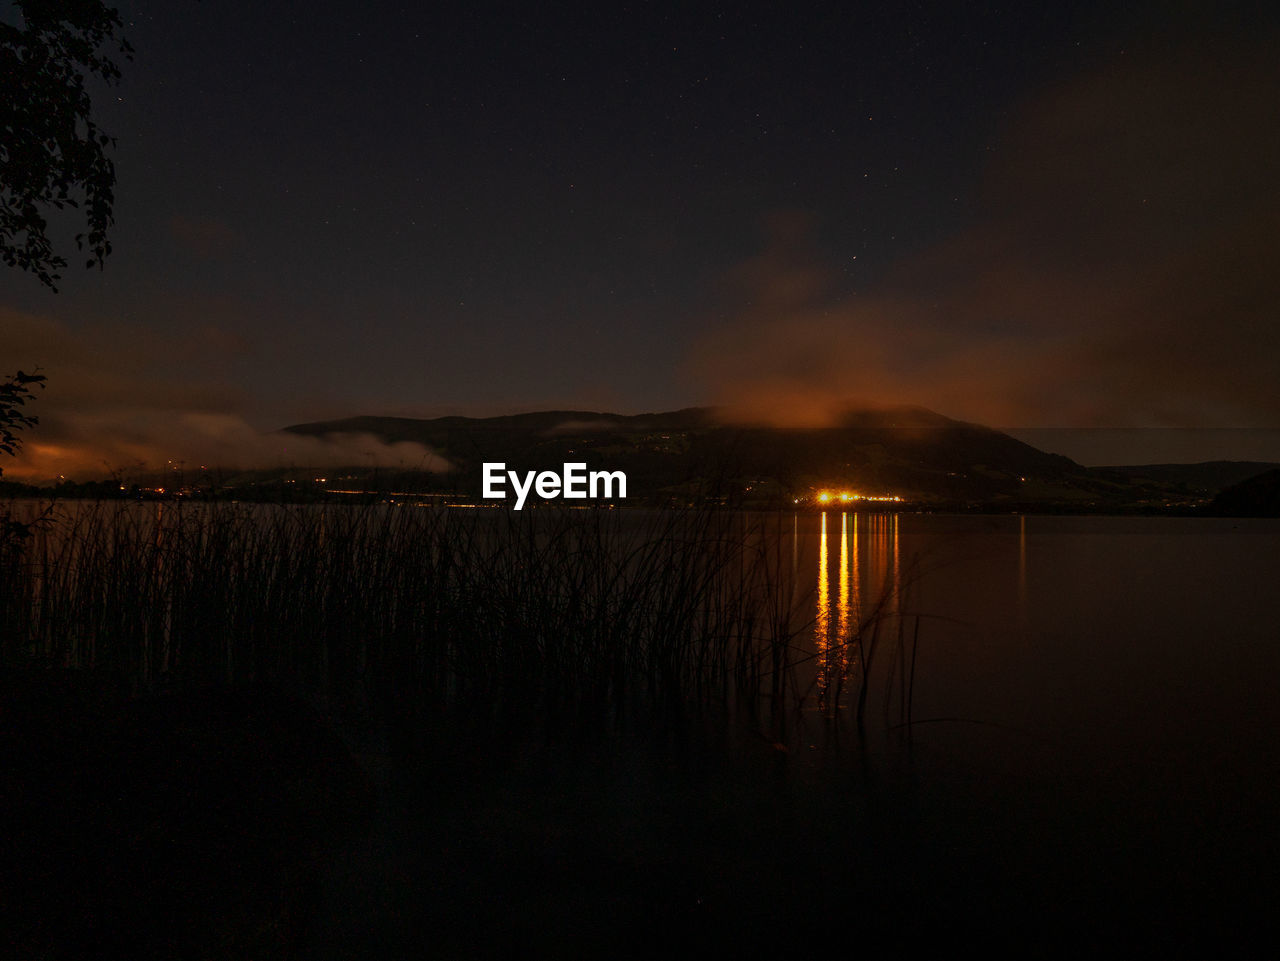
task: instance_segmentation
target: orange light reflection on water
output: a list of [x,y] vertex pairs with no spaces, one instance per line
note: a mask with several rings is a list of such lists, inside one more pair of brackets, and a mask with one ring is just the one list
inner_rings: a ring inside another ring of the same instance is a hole
[[830,611],[827,518],[825,511],[822,515],[819,548],[819,560],[817,594],[817,613],[815,623],[816,644],[820,667],[818,681],[820,699],[824,695],[828,673],[824,668],[830,644]]
[[[816,606],[814,635],[817,658],[816,682],[819,711],[830,713],[838,709],[842,695],[853,686],[845,684],[849,676],[858,670],[857,645],[860,632],[864,630],[864,597],[867,591],[883,591],[890,602],[880,612],[895,613],[900,576],[899,515],[842,513],[838,559],[830,556],[834,553],[833,536],[829,536],[827,512],[823,511],[818,542]],[[860,537],[860,528],[865,531],[865,537]]]

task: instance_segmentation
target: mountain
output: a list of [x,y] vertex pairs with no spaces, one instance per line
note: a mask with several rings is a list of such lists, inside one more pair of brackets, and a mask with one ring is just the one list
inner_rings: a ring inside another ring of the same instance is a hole
[[370,434],[390,443],[408,441],[423,444],[450,461],[455,470],[432,480],[429,488],[478,496],[483,462],[503,462],[509,470],[556,470],[565,462],[585,462],[590,470],[625,471],[631,500],[649,503],[685,502],[707,497],[750,506],[810,499],[823,489],[892,497],[932,506],[953,505],[1007,507],[1049,503],[1080,509],[1112,507],[1132,501],[1143,488],[1120,476],[1096,474],[1065,457],[1043,452],[992,428],[951,419],[920,407],[849,411],[833,427],[782,428],[730,422],[716,409],[700,408],[637,415],[561,410],[483,418],[445,417],[432,419],[360,417],[295,425],[284,430],[299,435]]
[[1209,506],[1208,512],[1215,515],[1265,517],[1280,517],[1280,468],[1267,471],[1220,491]]
[[1273,469],[1280,468],[1280,464],[1268,462],[1238,461],[1211,461],[1207,462],[1184,464],[1161,464],[1102,467],[1093,468],[1094,472],[1120,475],[1130,480],[1168,486],[1172,490],[1194,495],[1209,496]]

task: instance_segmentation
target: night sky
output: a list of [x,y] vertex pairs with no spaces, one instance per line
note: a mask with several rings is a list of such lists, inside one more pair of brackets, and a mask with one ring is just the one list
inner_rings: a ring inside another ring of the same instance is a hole
[[844,404],[913,404],[1003,428],[1106,428],[1100,433],[1039,430],[1033,442],[1094,463],[1280,457],[1280,15],[1273,4],[834,4],[618,5],[254,4],[172,1],[119,4],[135,54],[118,88],[95,88],[95,114],[118,141],[114,249],[103,272],[82,270],[65,230],[69,267],[56,295],[14,268],[0,273],[0,372],[41,367],[48,377],[24,464],[4,465],[11,477],[79,473],[163,458],[269,460],[277,442],[259,435],[289,423],[360,414],[439,415],[565,408],[635,413],[713,403],[780,423],[822,423]]

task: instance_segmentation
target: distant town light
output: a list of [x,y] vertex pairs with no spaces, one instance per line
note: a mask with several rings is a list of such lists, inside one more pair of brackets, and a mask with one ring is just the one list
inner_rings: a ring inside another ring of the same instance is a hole
[[[837,495],[826,489],[817,493],[815,497],[816,501],[823,504],[829,503],[838,496],[839,500],[844,503],[860,501],[877,502],[894,502],[901,503],[904,499],[899,495],[868,495],[850,491],[840,491]],[[798,497],[793,503],[799,503]]]

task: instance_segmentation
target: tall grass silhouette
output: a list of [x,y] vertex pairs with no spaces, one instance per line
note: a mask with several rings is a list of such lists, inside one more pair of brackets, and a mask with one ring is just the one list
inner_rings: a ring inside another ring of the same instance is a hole
[[[757,724],[803,702],[794,672],[814,654],[797,642],[810,589],[799,585],[779,517],[710,510],[651,512],[545,509],[522,512],[420,508],[413,505],[326,506],[100,502],[56,504],[24,537],[10,536],[3,548],[5,575],[0,591],[0,654],[6,662],[104,670],[138,694],[206,685],[276,685],[306,696],[396,738],[415,739],[445,718],[464,718],[479,729],[533,723],[547,728],[618,730],[683,717],[687,712],[719,707]],[[859,648],[856,663],[869,667],[882,620],[894,615],[885,593],[849,642]],[[857,679],[857,723],[862,723],[868,679]]]

